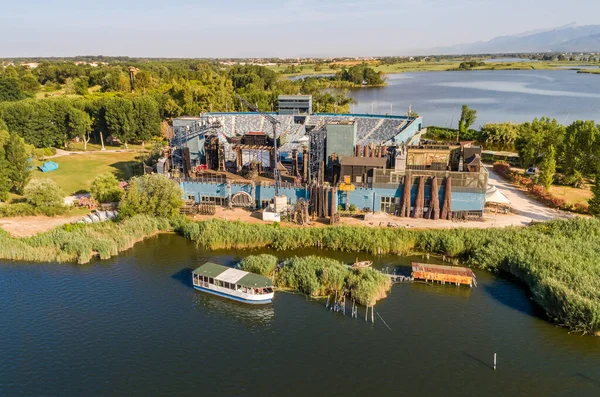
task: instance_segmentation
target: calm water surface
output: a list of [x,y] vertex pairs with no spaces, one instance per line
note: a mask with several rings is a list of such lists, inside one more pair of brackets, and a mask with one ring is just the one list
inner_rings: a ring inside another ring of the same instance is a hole
[[[249,307],[198,292],[190,286],[190,269],[207,260],[228,264],[239,258],[240,253],[202,252],[179,236],[165,235],[150,239],[115,259],[86,265],[1,263],[0,273],[0,396],[267,396],[271,395],[300,396],[314,395],[371,396],[395,395],[418,396],[600,396],[600,339],[571,334],[544,321],[521,287],[505,279],[478,271],[479,288],[473,289],[417,284],[396,285],[389,296],[375,307],[392,330],[388,329],[376,314],[375,325],[325,310],[324,304],[296,294],[278,293],[272,306]],[[411,258],[378,258],[376,266],[396,266],[408,273]],[[329,253],[349,263],[356,255]],[[493,353],[498,352],[498,371],[491,370]]]
[[456,127],[459,119],[461,106],[467,104],[479,112],[475,127],[491,122],[511,121],[516,122],[529,121],[536,117],[548,116],[566,124],[579,119],[600,121],[600,75],[579,74],[571,70],[537,71],[520,71],[423,72],[392,74],[387,76],[388,86],[376,88],[363,88],[351,90],[350,95],[358,102],[351,107],[354,113],[406,114],[408,107],[412,104],[412,109],[424,117],[425,125],[449,126]]

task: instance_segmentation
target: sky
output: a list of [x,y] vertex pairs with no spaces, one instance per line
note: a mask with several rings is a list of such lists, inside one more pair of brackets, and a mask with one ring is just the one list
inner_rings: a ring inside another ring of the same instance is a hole
[[600,23],[600,0],[371,0],[367,1],[345,0],[214,0],[210,1],[154,0],[105,0],[101,1],[65,0],[32,0],[28,1],[0,0],[0,57],[36,57],[90,55],[145,57],[181,57],[198,58],[374,56],[410,54],[416,50],[491,39],[497,36],[555,27],[574,22],[583,25]]

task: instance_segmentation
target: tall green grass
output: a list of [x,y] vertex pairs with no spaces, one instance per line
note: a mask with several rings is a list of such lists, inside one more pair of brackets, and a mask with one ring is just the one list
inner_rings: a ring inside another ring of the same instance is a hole
[[[429,230],[422,231],[342,226],[317,228],[289,228],[277,226],[213,220],[196,223],[183,223],[178,226],[178,231],[204,249],[227,249],[270,248],[281,251],[314,247],[341,251],[404,255],[414,252],[430,252],[459,258],[464,263],[472,267],[508,274],[528,287],[535,302],[543,308],[551,321],[577,331],[588,333],[600,333],[600,220],[579,218],[570,220],[560,220],[539,224],[525,228]],[[308,278],[303,286],[310,292],[316,288]]]
[[89,262],[96,255],[103,259],[107,259],[132,246],[136,242],[150,235],[170,228],[169,220],[162,220],[152,217],[140,215],[118,222],[106,222],[94,224],[71,224],[26,238],[13,238],[5,230],[0,230],[0,259],[40,262],[76,262],[81,264]]
[[249,256],[243,259],[239,265],[243,270],[250,271],[274,278],[274,285],[278,287],[296,290],[313,297],[320,297],[334,295],[339,299],[343,296],[347,296],[365,306],[373,306],[377,300],[385,298],[391,286],[390,278],[372,269],[350,269],[342,262],[332,259],[318,256],[296,257],[284,260],[278,268],[277,266],[278,258],[272,255],[263,254]]

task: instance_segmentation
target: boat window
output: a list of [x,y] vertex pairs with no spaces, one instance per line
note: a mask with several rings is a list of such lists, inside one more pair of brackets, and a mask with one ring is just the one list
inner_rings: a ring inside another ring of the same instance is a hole
[[208,281],[210,284],[214,284],[214,279],[209,277],[208,280]]

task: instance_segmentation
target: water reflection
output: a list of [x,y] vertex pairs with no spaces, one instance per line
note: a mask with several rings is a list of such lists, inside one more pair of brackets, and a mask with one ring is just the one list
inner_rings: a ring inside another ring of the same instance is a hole
[[255,325],[261,325],[268,326],[274,321],[275,312],[273,304],[258,305],[246,304],[200,291],[195,291],[194,298],[194,308],[201,311],[209,316],[217,316],[239,320],[244,323]]

